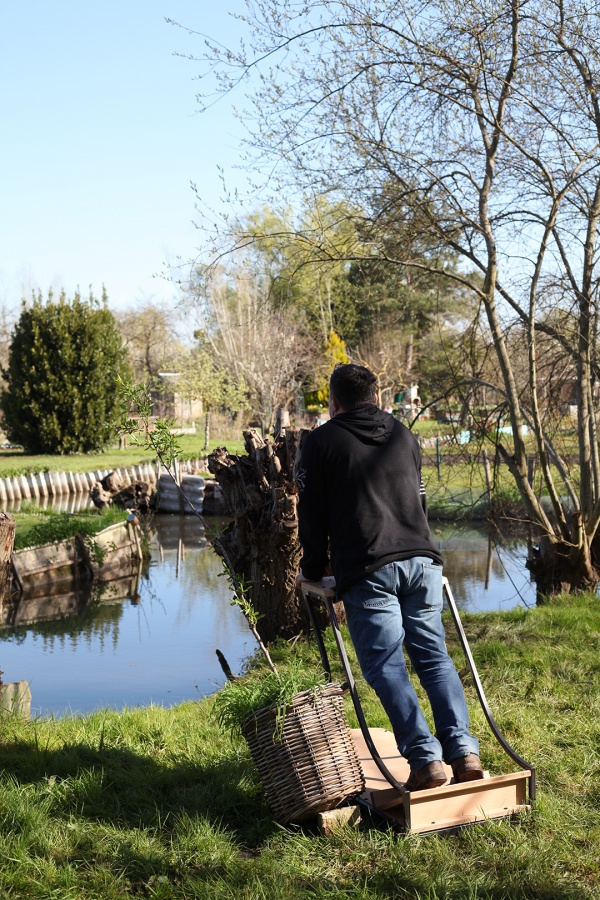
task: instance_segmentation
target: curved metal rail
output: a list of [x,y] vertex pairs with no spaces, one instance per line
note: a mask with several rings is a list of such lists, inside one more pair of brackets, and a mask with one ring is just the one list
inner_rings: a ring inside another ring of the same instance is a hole
[[[403,783],[398,781],[389,770],[381,758],[372,739],[364,714],[345,648],[333,602],[335,597],[335,592],[333,579],[323,579],[323,584],[318,586],[309,584],[303,584],[302,588],[313,632],[316,638],[324,670],[331,681],[331,669],[327,652],[320,629],[318,626],[311,601],[325,602],[333,632],[346,680],[344,686],[349,691],[364,740],[374,761],[381,773],[391,786],[404,796],[405,812],[410,822],[409,797]],[[331,586],[325,583],[331,581]]]
[[[376,765],[389,784],[403,796],[405,819],[410,824],[410,795],[402,783],[398,782],[382,760],[372,739],[366,722],[345,648],[333,602],[335,598],[335,584],[333,578],[327,578],[318,584],[303,583],[302,588],[313,632],[316,639],[325,673],[331,681],[331,669],[327,652],[320,629],[316,621],[312,601],[325,602],[346,679],[346,685],[350,693],[361,731],[368,749]],[[475,686],[477,696],[488,724],[495,738],[510,758],[521,768],[529,771],[529,798],[533,802],[536,792],[535,768],[524,760],[505,739],[491,713],[471,651],[448,580],[444,576],[443,583],[443,591],[455,625]]]
[[443,582],[443,591],[449,608],[474,682],[477,695],[485,717],[495,738],[510,758],[522,768],[530,772],[529,796],[531,801],[535,800],[536,787],[535,768],[524,760],[505,739],[491,713],[471,651],[448,580],[445,576]]

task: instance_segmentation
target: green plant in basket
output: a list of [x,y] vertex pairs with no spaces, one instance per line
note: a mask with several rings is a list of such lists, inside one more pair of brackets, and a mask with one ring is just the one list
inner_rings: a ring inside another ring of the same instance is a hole
[[327,684],[328,680],[324,674],[306,670],[299,659],[293,662],[282,672],[273,663],[268,649],[261,639],[256,627],[259,617],[251,598],[251,583],[239,577],[225,564],[223,574],[229,580],[234,592],[231,604],[237,606],[243,614],[263,656],[270,670],[259,678],[250,676],[227,682],[217,698],[215,708],[219,725],[242,735],[244,722],[260,710],[276,706],[276,720],[274,732],[274,740],[280,739],[285,719],[286,710],[295,694]]
[[249,676],[228,682],[219,693],[215,702],[215,711],[219,725],[241,735],[243,726],[254,713],[272,706],[276,706],[275,719],[274,740],[279,740],[282,734],[287,709],[293,697],[303,691],[316,689],[329,683],[324,673],[318,673],[303,668],[301,661],[296,661],[283,671],[274,672],[270,671],[258,678]]
[[[364,788],[364,777],[357,751],[351,736],[342,702],[343,686],[329,681],[328,677],[297,659],[281,670],[275,667],[262,642],[260,646],[271,670],[259,676],[252,672],[244,678],[230,680],[216,697],[214,710],[220,725],[245,739],[261,780],[266,799],[276,819],[282,823],[300,821],[317,813],[334,808],[361,793]],[[235,581],[227,572],[236,589],[234,603],[240,607],[252,629],[257,623],[248,585]]]

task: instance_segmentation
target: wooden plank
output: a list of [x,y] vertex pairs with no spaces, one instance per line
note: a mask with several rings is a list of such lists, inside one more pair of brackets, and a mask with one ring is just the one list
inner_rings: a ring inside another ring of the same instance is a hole
[[483,821],[487,819],[507,816],[526,808],[526,788],[529,772],[522,771],[517,773],[491,777],[460,784],[454,784],[431,790],[411,793],[410,805],[411,815],[411,831],[419,833]]
[[23,681],[4,684],[0,684],[0,709],[6,710],[18,715],[29,721],[31,714],[31,703],[32,697],[29,683],[23,679]]
[[17,551],[12,556],[14,569],[19,575],[24,589],[28,589],[30,580],[35,578],[37,583],[71,579],[85,573],[85,568],[95,577],[105,570],[119,567],[132,558],[138,560],[141,554],[141,547],[132,526],[124,521],[108,527],[94,536],[86,537],[80,535],[64,541],[50,543]]
[[95,577],[101,576],[108,569],[117,568],[132,558],[138,560],[140,549],[131,532],[130,526],[125,521],[109,527],[88,538],[81,538],[81,548],[88,567]]
[[100,546],[107,549],[119,548],[125,546],[129,546],[133,544],[126,522],[121,522],[110,526],[94,535],[92,539]]
[[[483,779],[462,783],[454,783],[451,767],[444,765],[449,780],[447,784],[433,789],[411,792],[410,797],[411,832],[423,833],[471,824],[493,818],[504,817],[530,808],[527,802],[527,783],[531,773],[527,770],[490,777],[488,772]],[[403,806],[404,797],[391,787],[376,765],[367,747],[360,729],[352,729],[352,734],[365,777],[365,789],[360,799],[375,811],[404,827],[405,819]],[[393,776],[403,784],[410,774],[409,764],[398,752],[393,734],[384,728],[370,729],[370,735],[381,758]]]
[[[393,734],[389,730],[382,728],[373,728],[368,731],[382,760],[393,776],[400,782],[406,782],[410,772],[408,761],[399,754]],[[389,784],[376,765],[366,744],[360,729],[352,729],[351,732],[364,773],[366,791],[389,790]]]
[[70,568],[77,569],[81,561],[75,538],[59,542],[55,542],[15,551],[13,556],[22,580],[39,574],[62,568]]

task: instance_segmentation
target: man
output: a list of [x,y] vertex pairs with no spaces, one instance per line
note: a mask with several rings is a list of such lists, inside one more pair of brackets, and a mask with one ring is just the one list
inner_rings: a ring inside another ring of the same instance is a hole
[[[421,477],[421,459],[418,441],[404,425],[377,407],[376,378],[367,368],[352,364],[335,366],[330,382],[330,420],[307,436],[298,472],[299,502],[299,533],[303,554],[298,582],[321,580],[330,557],[339,596],[343,599],[350,633],[363,675],[376,692],[390,720],[399,750],[410,764],[408,791],[437,787],[447,780],[441,760],[451,765],[456,780],[461,782],[483,777],[476,738],[469,733],[468,711],[460,679],[446,649],[442,619],[442,558],[432,540],[427,520],[425,493]],[[428,696],[435,721],[436,736],[432,736],[407,673],[403,645]]]

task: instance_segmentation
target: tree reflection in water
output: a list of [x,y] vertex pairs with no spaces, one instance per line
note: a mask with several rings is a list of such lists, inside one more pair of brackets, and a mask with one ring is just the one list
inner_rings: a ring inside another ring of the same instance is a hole
[[511,609],[516,606],[535,606],[535,589],[525,565],[527,553],[527,541],[523,535],[502,538],[493,534],[485,527],[459,527],[453,524],[432,522],[433,536],[444,558],[444,573],[448,578],[455,598],[460,609],[471,612]]
[[[60,585],[0,605],[0,667],[5,681],[30,680],[33,696],[32,712],[44,714],[91,710],[103,706],[120,707],[155,702],[166,706],[211,693],[225,680],[214,651],[219,647],[234,671],[239,671],[256,646],[239,609],[231,606],[229,586],[200,522],[192,516],[157,516],[147,524],[152,559],[141,572],[136,565],[110,582],[88,585]],[[535,594],[525,569],[526,541],[522,538],[491,544],[486,529],[460,528],[433,523],[434,536],[445,559],[445,570],[460,608],[471,612],[535,604]],[[219,527],[224,521],[212,520]]]
[[0,606],[0,658],[4,681],[29,679],[33,694],[33,709],[44,713],[95,709],[101,706],[119,707],[157,702],[167,706],[213,692],[225,680],[214,651],[221,648],[234,670],[241,670],[245,659],[255,651],[254,641],[239,610],[231,606],[227,580],[219,577],[222,564],[209,545],[200,523],[193,517],[160,516],[149,524],[151,560],[142,571],[121,573],[119,579],[92,585],[58,585]]

